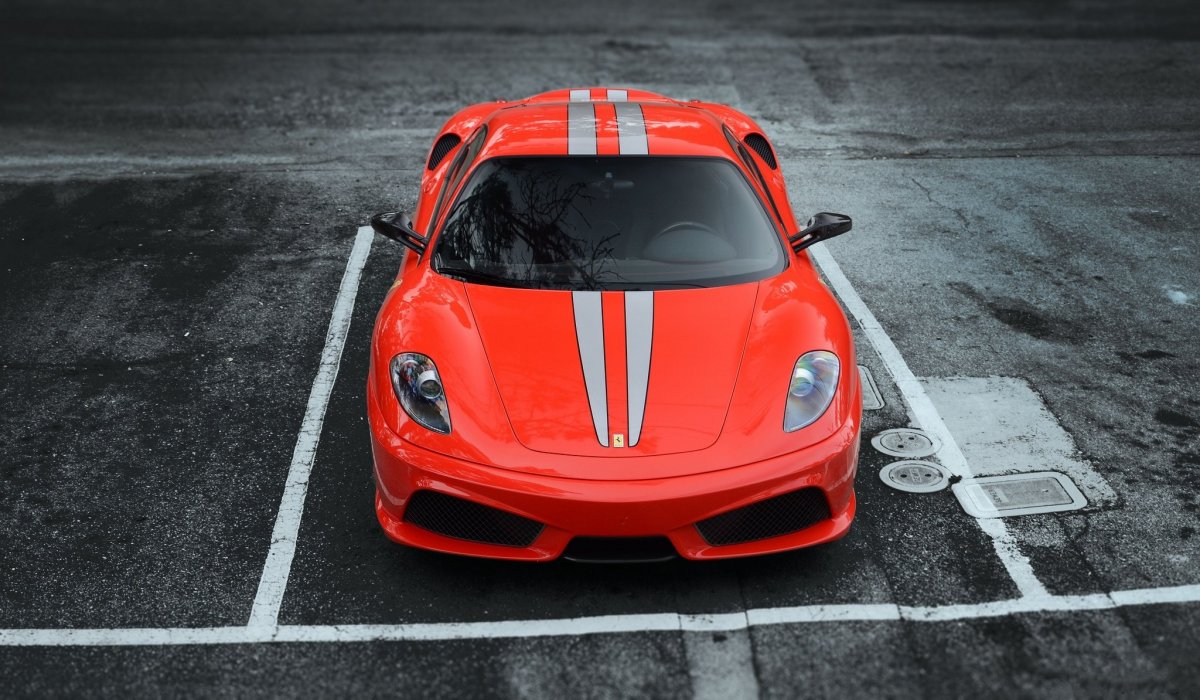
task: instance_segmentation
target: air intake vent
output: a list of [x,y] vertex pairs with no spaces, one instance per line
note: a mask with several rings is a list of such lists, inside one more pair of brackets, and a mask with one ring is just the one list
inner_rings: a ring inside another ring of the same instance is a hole
[[777,169],[777,161],[770,144],[764,135],[757,133],[751,133],[744,138],[745,143],[759,155],[769,167],[773,170]]
[[793,533],[830,518],[831,514],[823,492],[820,488],[810,487],[764,500],[696,523],[696,528],[708,543],[715,546],[738,544]]
[[529,547],[537,538],[544,527],[541,523],[504,511],[463,499],[431,491],[420,490],[413,494],[404,512],[404,521],[438,534],[453,538],[489,544],[516,547]]
[[433,148],[427,166],[430,171],[434,170],[437,166],[445,157],[452,150],[461,142],[461,138],[455,134],[451,133],[446,133],[438,139]]
[[661,536],[651,537],[576,537],[571,540],[562,555],[565,559],[581,562],[614,563],[656,562],[671,560],[678,554],[668,538]]

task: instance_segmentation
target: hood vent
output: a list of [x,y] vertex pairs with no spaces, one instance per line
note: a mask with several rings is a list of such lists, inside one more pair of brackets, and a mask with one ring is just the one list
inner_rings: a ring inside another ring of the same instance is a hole
[[461,138],[457,135],[453,133],[446,133],[439,138],[435,144],[430,155],[428,163],[428,170],[433,171],[443,159],[461,142]]
[[770,144],[764,135],[757,133],[750,133],[745,137],[744,142],[759,155],[768,166],[773,170],[778,170],[778,164]]

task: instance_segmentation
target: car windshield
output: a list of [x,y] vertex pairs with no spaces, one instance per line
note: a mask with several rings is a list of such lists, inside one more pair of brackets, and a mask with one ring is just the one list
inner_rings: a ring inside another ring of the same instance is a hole
[[644,290],[718,286],[759,280],[781,272],[787,264],[782,241],[747,179],[731,162],[717,158],[665,157],[569,157],[499,157],[481,163],[462,190],[442,229],[433,258],[434,269],[445,275],[478,284],[564,290]]

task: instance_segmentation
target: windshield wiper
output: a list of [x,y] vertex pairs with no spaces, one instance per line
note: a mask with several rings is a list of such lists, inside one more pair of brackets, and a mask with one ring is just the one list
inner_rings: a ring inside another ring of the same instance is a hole
[[437,270],[440,274],[467,282],[474,282],[496,286],[516,288],[531,288],[527,284],[505,277],[484,272],[469,268],[442,268]]

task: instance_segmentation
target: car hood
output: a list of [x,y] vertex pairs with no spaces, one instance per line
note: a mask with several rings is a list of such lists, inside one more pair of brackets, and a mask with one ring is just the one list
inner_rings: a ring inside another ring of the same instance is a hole
[[618,457],[664,455],[706,449],[718,439],[725,423],[743,358],[759,285],[755,283],[716,288],[643,292],[580,292],[517,289],[466,284],[466,297],[513,433],[523,446],[539,452],[595,457]]

